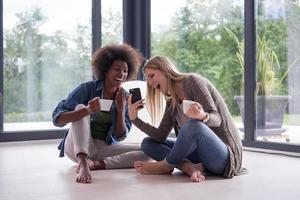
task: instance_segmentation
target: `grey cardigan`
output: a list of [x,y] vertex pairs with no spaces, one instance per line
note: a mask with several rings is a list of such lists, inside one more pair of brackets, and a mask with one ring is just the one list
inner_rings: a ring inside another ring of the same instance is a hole
[[[230,154],[230,161],[227,166],[223,176],[227,178],[231,178],[236,175],[243,174],[247,171],[242,166],[242,145],[239,133],[233,122],[230,114],[222,97],[213,84],[209,80],[198,74],[186,74],[186,78],[184,80],[184,87],[186,99],[195,101],[200,103],[209,115],[209,119],[206,123],[207,126],[211,128],[214,132],[226,145]],[[164,141],[167,137],[172,129],[173,127],[177,136],[178,134],[178,129],[176,120],[172,111],[170,101],[168,101],[165,110],[162,120],[157,128],[149,124],[144,122],[137,117],[133,122],[138,128],[154,139],[160,142]]]

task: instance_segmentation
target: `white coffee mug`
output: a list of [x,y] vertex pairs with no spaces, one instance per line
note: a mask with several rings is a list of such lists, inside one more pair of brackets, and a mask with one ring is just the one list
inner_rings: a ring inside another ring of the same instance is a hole
[[192,105],[197,102],[194,101],[188,100],[183,100],[183,111],[185,115],[191,106]]
[[107,99],[99,99],[100,109],[102,111],[110,111],[112,103],[113,103],[113,100]]

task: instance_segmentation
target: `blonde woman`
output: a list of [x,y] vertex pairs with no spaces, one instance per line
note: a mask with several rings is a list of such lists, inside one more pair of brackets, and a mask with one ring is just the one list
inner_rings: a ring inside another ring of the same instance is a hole
[[[131,95],[128,100],[129,104],[129,116],[133,123],[150,137],[145,138],[142,143],[142,151],[158,162],[148,162],[138,161],[134,164],[137,171],[141,174],[171,174],[175,167],[188,174],[193,182],[199,182],[203,181],[207,172],[211,174],[223,176],[229,178],[244,172],[244,168],[242,168],[242,146],[238,131],[235,126],[225,103],[222,97],[211,82],[199,74],[187,74],[179,73],[169,59],[157,56],[150,59],[145,65],[143,70],[147,83],[147,90],[146,105],[154,122],[161,119],[157,128],[139,119],[137,114],[140,106],[144,104],[143,99],[131,105]],[[182,101],[184,100],[191,100],[195,102],[184,115]],[[178,139],[174,140],[167,137],[173,128]],[[163,105],[163,97],[166,101],[166,105]],[[165,107],[164,111],[160,109]]]

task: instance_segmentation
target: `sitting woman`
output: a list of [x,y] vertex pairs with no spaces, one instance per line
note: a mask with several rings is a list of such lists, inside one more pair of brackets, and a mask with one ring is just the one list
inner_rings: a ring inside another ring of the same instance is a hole
[[[242,145],[238,131],[233,122],[230,114],[222,97],[210,81],[198,74],[183,74],[178,72],[170,60],[163,57],[158,56],[150,59],[145,65],[143,69],[144,74],[147,81],[147,92],[146,103],[154,122],[161,120],[157,128],[139,119],[137,115],[138,111],[143,104],[143,99],[131,105],[131,96],[128,100],[129,106],[129,116],[133,123],[150,137],[145,138],[142,143],[142,151],[158,162],[151,162],[139,161],[135,162],[135,167],[138,172],[142,174],[171,174],[175,167],[188,174],[194,183],[204,181],[206,172],[216,175],[222,175],[228,178],[244,173],[245,169],[242,166]],[[183,111],[183,100],[192,100],[194,102],[185,114]],[[177,138],[175,141],[166,137],[174,127]],[[163,105],[163,98],[166,98],[166,105]],[[160,115],[165,107],[164,113],[162,119]]]
[[[125,139],[132,126],[128,113],[128,108],[126,100],[127,94],[120,84],[129,79],[135,78],[141,59],[140,53],[139,53],[129,45],[124,44],[120,45],[110,45],[99,49],[93,54],[92,59],[93,72],[96,80],[91,81],[81,84],[69,94],[67,98],[59,102],[52,115],[54,125],[61,127],[71,122],[71,126],[66,135],[59,145],[60,153],[61,158],[65,154],[72,160],[78,163],[77,171],[78,175],[76,181],[82,183],[91,183],[91,177],[90,170],[102,169],[123,168],[133,167],[133,162],[140,159],[145,160],[148,158],[141,150],[139,145],[122,144],[117,142]],[[101,99],[109,100],[113,104],[104,111],[104,105],[101,105]]]

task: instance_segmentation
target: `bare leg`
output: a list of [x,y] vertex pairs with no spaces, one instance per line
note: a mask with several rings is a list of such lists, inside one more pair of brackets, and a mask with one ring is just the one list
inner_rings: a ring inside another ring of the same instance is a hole
[[174,168],[174,167],[170,165],[165,161],[163,160],[164,161],[154,162],[146,162],[138,161],[134,162],[134,166],[137,172],[143,175],[148,175],[165,174],[170,174],[173,172]]
[[183,162],[181,166],[181,170],[189,175],[192,181],[195,182],[201,182],[205,180],[204,171],[205,169],[202,163],[199,163],[195,164],[189,161],[183,161]]
[[78,174],[77,179],[76,177],[76,182],[81,183],[90,183],[92,182],[92,178],[91,176],[89,167],[87,161],[87,155],[83,153],[79,153],[77,156],[78,160],[78,164],[79,163],[76,171]]

